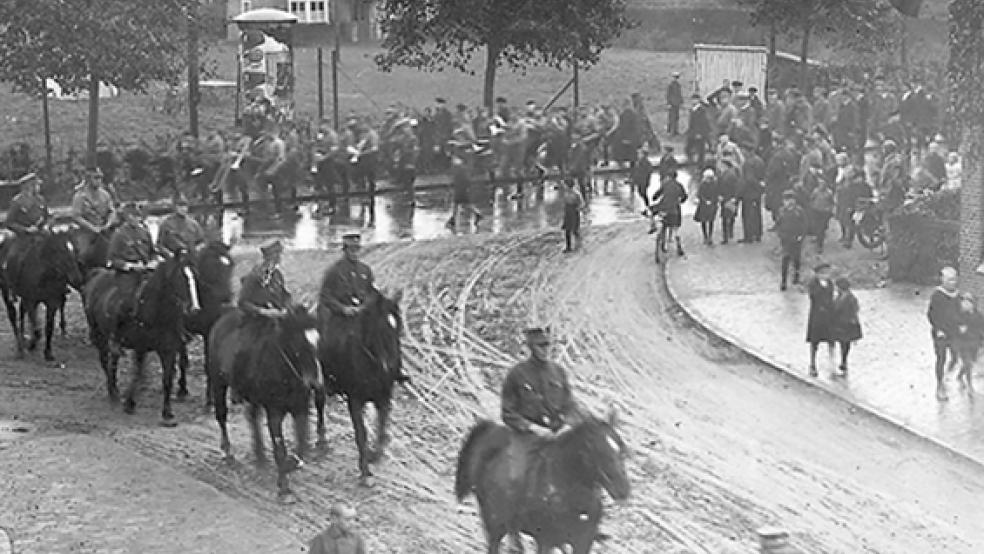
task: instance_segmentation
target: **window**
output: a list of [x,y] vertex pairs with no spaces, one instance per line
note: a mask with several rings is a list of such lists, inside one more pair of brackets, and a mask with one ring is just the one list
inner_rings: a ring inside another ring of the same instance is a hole
[[250,11],[252,8],[252,0],[241,0],[241,8],[242,8],[240,13],[244,13]]
[[289,3],[289,12],[297,16],[300,23],[329,23],[328,0],[291,0]]

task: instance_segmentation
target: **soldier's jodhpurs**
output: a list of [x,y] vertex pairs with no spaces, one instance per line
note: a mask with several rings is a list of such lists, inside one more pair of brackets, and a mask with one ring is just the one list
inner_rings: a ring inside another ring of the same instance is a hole
[[794,270],[794,283],[798,283],[800,273],[802,241],[791,239],[780,239],[782,253],[781,262],[781,283],[785,285],[787,281],[788,270],[791,263]]
[[517,482],[523,479],[525,475],[531,451],[536,443],[537,436],[532,433],[523,433],[513,432],[507,452],[507,456],[509,467],[509,480],[513,482]]

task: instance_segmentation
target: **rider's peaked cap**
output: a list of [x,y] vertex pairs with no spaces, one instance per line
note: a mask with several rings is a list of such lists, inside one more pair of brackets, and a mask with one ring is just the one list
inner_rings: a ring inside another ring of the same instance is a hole
[[282,253],[284,249],[282,242],[278,239],[273,239],[259,248],[263,256],[267,256],[271,255],[275,253]]
[[362,238],[360,233],[347,233],[342,235],[343,246],[354,245],[361,245],[361,238]]
[[538,327],[534,327],[532,328],[528,328],[524,330],[524,334],[528,342],[533,342],[543,340],[549,340],[548,333],[544,328]]

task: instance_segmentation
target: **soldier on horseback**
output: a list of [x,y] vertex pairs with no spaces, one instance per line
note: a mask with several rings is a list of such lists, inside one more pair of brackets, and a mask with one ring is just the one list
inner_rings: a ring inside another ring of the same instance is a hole
[[29,173],[17,181],[20,186],[20,191],[12,200],[6,218],[6,227],[15,233],[15,237],[11,244],[3,261],[3,269],[7,276],[9,284],[16,290],[20,269],[23,261],[40,242],[43,233],[47,231],[46,226],[50,218],[50,214],[44,198],[40,193],[40,180],[35,173]]
[[[372,269],[358,258],[361,248],[361,235],[357,233],[343,234],[343,256],[325,271],[319,295],[318,308],[318,320],[330,322],[330,327],[338,331],[331,336],[325,336],[322,340],[335,342],[333,350],[342,350],[359,331],[357,317],[362,311],[371,294],[379,294],[374,287]],[[400,371],[394,378],[399,382],[409,381],[408,377]]]
[[252,322],[258,324],[285,316],[288,308],[291,304],[291,293],[287,290],[284,277],[280,268],[280,264],[284,248],[282,243],[275,239],[260,248],[263,258],[262,262],[253,268],[250,273],[242,278],[238,304],[238,308],[248,317],[244,318],[244,323]]
[[280,240],[275,239],[260,247],[263,260],[241,279],[241,286],[237,306],[244,316],[240,322],[248,339],[245,343],[253,346],[244,349],[242,354],[251,358],[259,356],[256,349],[262,346],[263,342],[257,339],[263,334],[269,332],[272,324],[287,316],[292,300],[292,294],[287,290],[285,279],[280,267],[284,247]]
[[584,415],[575,400],[565,370],[557,364],[549,360],[550,341],[546,331],[540,328],[532,328],[525,331],[527,345],[530,349],[530,357],[511,368],[506,377],[501,393],[501,412],[503,422],[514,431],[509,447],[510,479],[516,481],[523,479],[526,471],[529,455],[538,438],[550,438],[566,427],[575,425],[584,419]]
[[122,205],[121,212],[124,221],[115,231],[110,242],[107,258],[109,267],[115,271],[114,283],[121,302],[120,309],[116,311],[117,320],[109,327],[114,335],[109,338],[110,350],[115,353],[120,352],[119,332],[122,321],[135,313],[137,306],[137,298],[146,273],[156,268],[159,261],[156,255],[151,234],[142,219],[141,210],[134,201]]
[[338,324],[338,328],[344,330],[339,337],[343,344],[355,330],[353,323],[355,316],[359,314],[361,306],[374,288],[372,269],[358,258],[361,248],[361,235],[357,233],[343,234],[343,256],[325,271],[320,291],[318,308],[320,317],[324,316]]
[[158,231],[157,246],[158,250],[166,256],[172,256],[181,250],[192,251],[205,242],[205,233],[201,225],[189,215],[189,203],[187,197],[179,192],[173,200],[174,213],[170,215],[161,223]]
[[99,259],[100,243],[105,246],[110,230],[116,221],[116,214],[113,198],[104,186],[102,170],[96,167],[87,170],[87,176],[82,185],[77,188],[72,201],[72,215],[74,223],[79,227],[80,231],[75,238],[76,245],[81,264],[85,267],[95,267],[103,261]]

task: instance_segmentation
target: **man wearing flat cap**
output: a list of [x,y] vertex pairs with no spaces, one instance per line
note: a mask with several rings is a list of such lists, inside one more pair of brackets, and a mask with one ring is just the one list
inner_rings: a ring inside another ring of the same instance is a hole
[[72,220],[80,230],[75,239],[82,265],[90,268],[105,263],[104,256],[112,228],[116,224],[117,216],[112,195],[105,188],[102,171],[97,167],[88,169],[83,183],[74,194],[72,202]]
[[170,215],[160,224],[157,241],[158,250],[166,256],[172,256],[180,250],[184,250],[188,252],[194,252],[199,246],[205,242],[205,233],[201,225],[189,215],[189,201],[181,192],[174,197],[173,203],[174,213]]
[[362,306],[375,289],[373,273],[370,267],[360,260],[361,238],[360,233],[347,233],[342,236],[343,256],[327,269],[324,274],[320,291],[318,304],[319,318],[323,321],[331,321],[334,327],[342,331],[336,335],[342,345],[356,329],[355,316],[359,314]]
[[30,173],[17,180],[21,191],[11,200],[6,219],[6,226],[17,235],[9,247],[3,263],[3,267],[12,286],[16,287],[22,262],[40,242],[41,237],[50,218],[50,213],[44,199],[40,193],[40,180],[35,173]]
[[567,426],[575,425],[583,419],[581,410],[574,398],[565,370],[549,359],[550,343],[547,329],[540,328],[529,328],[524,331],[527,345],[530,350],[530,357],[511,368],[506,376],[501,392],[501,412],[503,422],[514,431],[509,450],[510,480],[519,480],[523,478],[531,448],[539,442],[538,438],[550,438]]
[[805,213],[796,200],[796,193],[792,190],[787,190],[782,193],[782,206],[779,210],[776,219],[776,229],[780,242],[782,252],[781,263],[781,276],[780,291],[787,291],[787,280],[789,265],[793,265],[793,284],[798,284],[800,280],[800,274],[802,243],[807,231],[807,222]]
[[331,523],[327,529],[312,540],[309,547],[308,554],[365,554],[366,548],[363,540],[352,528],[356,514],[355,509],[343,504],[336,504],[330,509]]
[[672,72],[672,79],[667,88],[666,96],[666,100],[668,107],[668,116],[667,133],[673,136],[679,135],[679,122],[680,108],[683,103],[682,87],[679,80],[680,72]]

